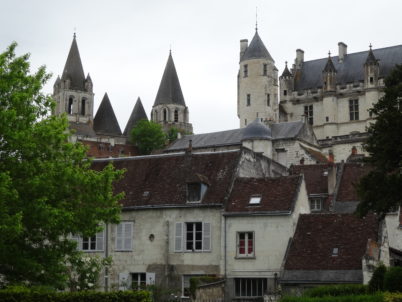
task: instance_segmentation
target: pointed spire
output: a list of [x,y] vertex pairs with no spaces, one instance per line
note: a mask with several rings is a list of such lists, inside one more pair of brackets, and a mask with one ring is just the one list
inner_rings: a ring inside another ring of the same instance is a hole
[[334,65],[331,57],[331,53],[329,51],[328,55],[328,59],[323,71],[324,72],[337,72]]
[[58,86],[60,82],[61,78],[60,80],[60,76],[57,76],[57,78],[54,84],[54,86]]
[[171,52],[170,51],[168,59],[162,78],[158,91],[154,104],[154,106],[162,104],[176,104],[186,106],[182,92],[179,80],[173,60]]
[[285,68],[281,76],[282,77],[291,77],[292,75],[292,74],[289,70],[287,64],[288,63],[286,60],[285,64]]
[[145,111],[140,98],[139,96],[138,98],[135,105],[133,109],[130,117],[126,125],[123,135],[126,136],[130,135],[131,131],[136,125],[140,120],[148,120],[148,118]]
[[368,55],[365,62],[366,65],[371,64],[377,64],[378,62],[378,61],[375,56],[372,50],[372,46],[370,42]]
[[240,61],[244,61],[250,59],[258,59],[263,58],[271,61],[274,62],[274,61],[268,51],[258,34],[258,31],[256,30],[255,34],[250,44],[245,51]]
[[88,82],[92,83],[92,80],[89,73],[88,73],[85,81]]
[[94,119],[93,127],[96,133],[111,135],[117,135],[115,136],[121,135],[121,131],[114,112],[107,93],[105,94]]
[[76,36],[74,32],[74,35],[72,43],[62,75],[62,80],[70,79],[70,88],[76,90],[84,90],[84,85],[85,77],[78,48],[76,40]]

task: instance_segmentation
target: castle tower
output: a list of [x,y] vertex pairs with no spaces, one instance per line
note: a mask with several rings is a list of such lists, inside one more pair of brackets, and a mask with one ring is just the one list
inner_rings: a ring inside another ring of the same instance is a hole
[[85,76],[78,48],[75,33],[63,72],[62,77],[58,77],[54,85],[53,97],[56,101],[56,106],[53,114],[59,115],[65,113],[66,113],[70,122],[73,122],[85,124],[91,124],[93,120],[93,113],[94,101],[93,84],[89,74],[85,78]]
[[175,128],[184,133],[193,133],[192,124],[189,123],[189,113],[188,108],[185,103],[176,69],[170,52],[155,101],[151,113],[151,120],[161,124],[165,132],[174,127]]
[[138,98],[132,112],[124,130],[123,135],[127,137],[130,139],[131,132],[132,130],[140,120],[145,120],[149,121],[140,98],[138,96]]
[[278,103],[278,71],[272,58],[258,34],[257,27],[255,34],[249,46],[248,40],[244,39],[240,41],[240,59],[238,77],[238,87],[237,108],[238,116],[240,120],[240,127],[244,127],[248,124],[252,122],[257,118],[265,123],[269,123],[277,121]]

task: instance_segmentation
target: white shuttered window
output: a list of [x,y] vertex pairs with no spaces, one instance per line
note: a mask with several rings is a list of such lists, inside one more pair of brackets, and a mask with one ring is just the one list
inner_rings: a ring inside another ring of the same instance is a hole
[[190,252],[198,252],[211,251],[211,223],[193,222],[178,222],[175,226],[175,252],[179,252],[183,251]]
[[132,249],[133,226],[133,222],[122,222],[116,226],[116,251],[131,251]]

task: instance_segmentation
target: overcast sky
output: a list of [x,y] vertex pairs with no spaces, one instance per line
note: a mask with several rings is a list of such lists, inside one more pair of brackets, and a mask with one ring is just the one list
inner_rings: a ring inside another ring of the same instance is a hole
[[318,0],[245,0],[241,1],[235,0],[133,0],[129,1],[73,0],[64,1],[50,0],[1,0],[0,27],[0,49],[1,53],[13,40],[19,44],[18,53],[31,53],[32,70],[36,70],[38,66],[45,65],[53,75],[44,92],[51,93],[55,78],[62,73],[75,30],[85,73],[90,73],[94,86],[96,111],[105,92],[108,94],[121,127],[123,131],[138,95],[149,117],[171,46],[174,60],[195,134],[236,128],[239,124],[236,109],[236,79],[239,57],[239,40],[246,38],[251,42],[255,29],[255,11],[258,6],[258,30],[281,75],[286,61],[294,62],[296,48],[305,50],[305,60],[326,57],[329,50],[336,56],[338,51],[337,43],[341,41],[347,44],[349,53],[367,50],[370,43],[376,48],[402,44],[402,0],[340,0],[336,1]]

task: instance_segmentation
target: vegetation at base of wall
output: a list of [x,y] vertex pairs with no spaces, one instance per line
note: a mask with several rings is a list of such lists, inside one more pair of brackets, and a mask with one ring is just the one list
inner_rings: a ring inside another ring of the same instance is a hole
[[190,292],[193,299],[197,298],[196,297],[196,291],[197,287],[201,284],[207,284],[217,282],[223,279],[213,276],[201,276],[199,277],[194,277],[190,278]]
[[89,291],[85,292],[61,292],[39,291],[33,291],[21,288],[20,290],[15,289],[3,290],[0,291],[0,301],[5,302],[13,302],[17,301],[22,302],[150,302],[152,301],[150,293],[147,291],[132,291],[100,292]]
[[393,292],[402,292],[402,267],[390,267],[386,272],[384,278],[384,288],[386,291]]
[[374,271],[371,279],[369,282],[368,286],[369,292],[373,292],[382,291],[384,290],[384,278],[387,271],[387,268],[382,264],[380,264]]
[[[384,302],[384,298],[383,294],[379,293],[378,293],[374,295],[359,295],[337,296],[333,296],[311,297],[305,297],[307,296],[298,297],[286,296],[281,299],[280,302]],[[395,301],[388,301],[391,302],[397,302]]]
[[337,296],[360,295],[364,295],[368,293],[368,288],[366,285],[356,284],[351,284],[347,285],[335,285],[321,286],[313,288],[306,290],[303,294],[304,297],[316,297],[333,296]]
[[384,302],[402,302],[402,294],[401,292],[397,293],[391,293],[388,292],[384,293]]

